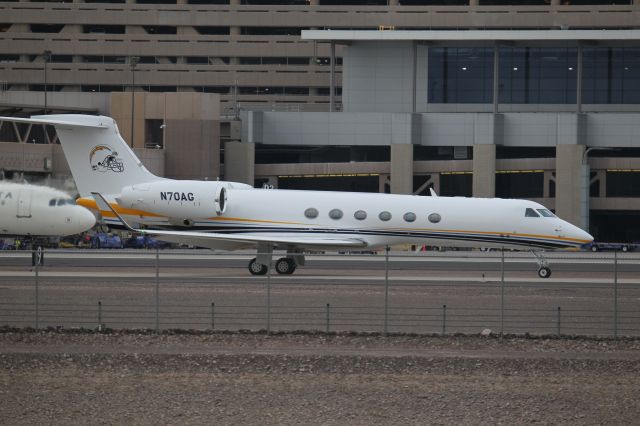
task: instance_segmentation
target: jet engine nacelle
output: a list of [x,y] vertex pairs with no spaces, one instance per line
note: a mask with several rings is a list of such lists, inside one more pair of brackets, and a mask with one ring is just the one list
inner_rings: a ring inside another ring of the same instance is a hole
[[122,189],[120,196],[116,198],[120,206],[128,209],[139,210],[172,218],[186,226],[194,220],[214,217],[223,215],[227,208],[228,190],[236,186],[249,187],[244,185],[229,182],[189,181],[176,181],[168,180],[149,183],[131,185]]

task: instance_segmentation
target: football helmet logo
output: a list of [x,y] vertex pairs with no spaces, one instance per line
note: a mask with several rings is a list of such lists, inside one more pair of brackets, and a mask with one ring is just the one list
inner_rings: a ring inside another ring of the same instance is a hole
[[91,150],[90,157],[90,163],[92,170],[102,172],[112,171],[118,173],[123,172],[124,168],[122,160],[116,156],[119,154],[110,147],[106,145],[98,145]]

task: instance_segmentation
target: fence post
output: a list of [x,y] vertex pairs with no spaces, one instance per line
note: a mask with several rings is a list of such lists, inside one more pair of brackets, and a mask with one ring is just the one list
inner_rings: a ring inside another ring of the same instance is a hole
[[102,305],[101,301],[98,301],[98,331],[102,331]]
[[618,266],[617,249],[614,253],[614,322],[613,326],[614,330],[614,338],[618,338]]
[[39,264],[37,261],[34,266],[35,276],[35,328],[39,330]]
[[442,306],[443,310],[442,325],[442,334],[443,336],[446,335],[446,322],[447,310],[447,306],[446,304]]
[[329,333],[330,331],[330,305],[328,302],[326,305],[326,333]]
[[384,312],[384,331],[385,335],[388,334],[388,298],[389,280],[388,282],[389,274],[389,255],[390,247],[385,245],[385,289]]
[[269,262],[267,274],[267,334],[271,334],[271,269],[272,257],[270,254],[269,258]]
[[504,260],[505,262],[504,253],[504,246],[501,249],[501,293],[500,316],[500,335],[503,336],[504,332],[504,313],[505,283],[505,279]]
[[215,314],[215,310],[216,304],[212,302],[211,303],[211,330],[215,330],[216,326],[216,322],[215,318],[216,318]]
[[160,248],[156,247],[156,253],[155,260],[156,258],[155,267],[155,324],[155,332],[159,334],[159,249]]
[[559,305],[557,308],[557,336],[561,336],[561,308]]

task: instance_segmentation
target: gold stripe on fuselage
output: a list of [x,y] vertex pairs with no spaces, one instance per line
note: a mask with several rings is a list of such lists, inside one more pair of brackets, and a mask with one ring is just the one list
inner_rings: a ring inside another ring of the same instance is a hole
[[[586,244],[589,240],[576,239],[558,236],[554,236],[531,234],[509,233],[488,231],[451,230],[451,229],[438,230],[426,228],[374,228],[371,230],[377,230],[407,232],[416,231],[443,234],[449,233],[463,235],[475,234],[479,235],[498,236],[507,236],[542,239],[554,240]],[[321,226],[317,225],[297,222],[290,222],[242,218],[220,217],[212,217],[204,220],[255,223],[265,223],[286,225]],[[143,217],[168,218],[165,216],[149,212],[143,210],[124,208],[115,203],[110,203],[110,206],[117,212],[122,215]],[[81,198],[77,200],[78,204],[90,209],[99,211],[103,217],[116,218],[116,215],[110,211],[104,211],[99,209],[95,200],[87,198]]]

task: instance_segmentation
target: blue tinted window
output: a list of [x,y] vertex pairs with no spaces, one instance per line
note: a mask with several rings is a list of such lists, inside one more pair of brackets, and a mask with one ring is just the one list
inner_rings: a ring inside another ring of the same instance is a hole
[[521,47],[517,48],[500,48],[499,93],[499,103],[540,104],[568,104],[576,102],[576,94],[577,52],[576,48],[546,48]]
[[492,103],[493,71],[493,48],[485,48],[433,47],[429,49],[428,70],[428,78],[429,82],[428,99],[429,103]]
[[583,79],[582,83],[583,97],[583,103],[592,104],[635,104],[640,103],[640,48],[584,48],[583,53]]

